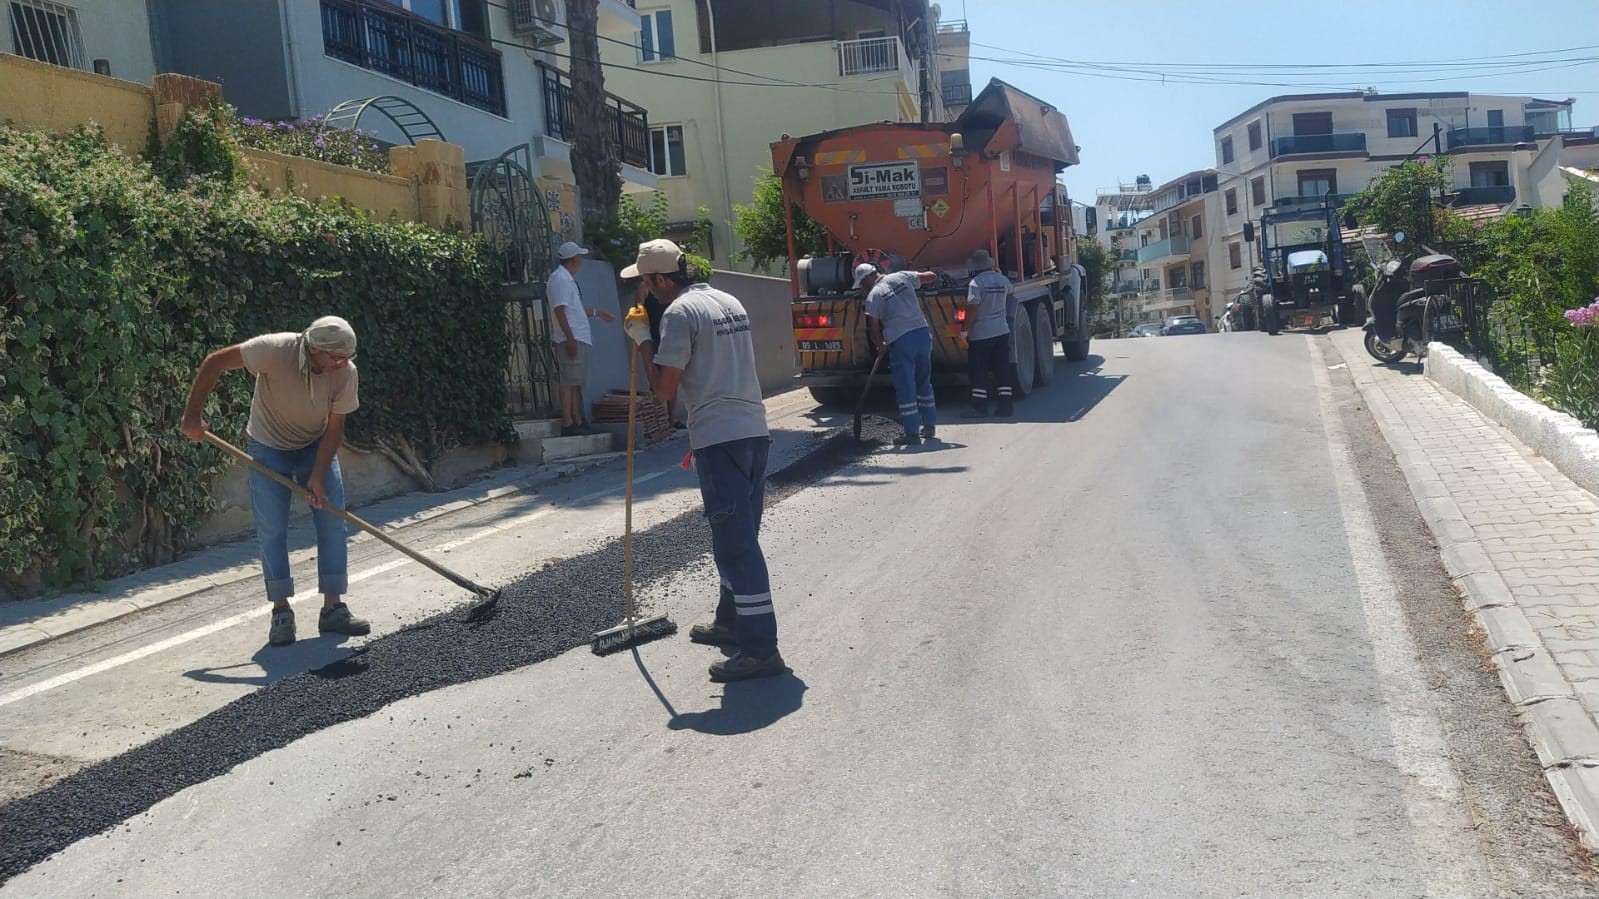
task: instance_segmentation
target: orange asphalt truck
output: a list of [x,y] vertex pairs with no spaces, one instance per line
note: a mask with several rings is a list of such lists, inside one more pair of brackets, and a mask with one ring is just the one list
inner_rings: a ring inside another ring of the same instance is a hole
[[[884,271],[937,271],[939,278],[919,291],[933,337],[934,383],[966,384],[966,344],[961,338],[970,255],[985,247],[1014,285],[1018,308],[1012,330],[1014,388],[1021,397],[1055,378],[1053,343],[1059,340],[1068,361],[1087,357],[1090,335],[1082,268],[1074,262],[1069,201],[1056,176],[1079,158],[1066,117],[1054,107],[995,78],[954,122],[927,124],[877,123],[784,139],[772,145],[774,172],[780,175],[788,218],[792,315],[800,382],[823,404],[852,403],[864,385],[874,357],[864,313],[864,291],[852,290],[854,265],[868,260]],[[797,208],[821,225],[828,236],[829,253],[796,259],[792,211]]]

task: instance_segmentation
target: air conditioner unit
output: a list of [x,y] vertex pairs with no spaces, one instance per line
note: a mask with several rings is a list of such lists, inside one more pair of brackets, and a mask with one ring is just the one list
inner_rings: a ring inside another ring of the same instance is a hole
[[567,39],[566,14],[565,0],[510,0],[509,5],[512,22],[512,30],[515,35],[530,37],[536,46],[546,46],[559,43]]

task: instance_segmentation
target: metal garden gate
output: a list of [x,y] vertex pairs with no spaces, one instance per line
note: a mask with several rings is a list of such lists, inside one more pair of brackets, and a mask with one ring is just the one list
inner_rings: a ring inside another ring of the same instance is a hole
[[558,407],[555,389],[558,374],[546,296],[546,279],[556,262],[549,212],[532,174],[532,149],[527,143],[509,149],[493,160],[468,163],[467,170],[471,185],[470,205],[473,230],[500,250],[505,266],[503,277],[507,323],[511,341],[507,372],[507,401],[514,418],[550,417]]

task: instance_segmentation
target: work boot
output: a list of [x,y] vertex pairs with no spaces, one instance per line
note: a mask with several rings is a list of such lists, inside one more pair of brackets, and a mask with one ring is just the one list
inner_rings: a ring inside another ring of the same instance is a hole
[[924,425],[920,431],[920,437],[925,440],[933,440],[936,436],[936,427],[932,425]]
[[917,446],[921,444],[921,438],[917,435],[912,433],[906,432],[895,438],[893,444],[899,446]]
[[707,645],[726,646],[736,645],[736,639],[732,628],[713,623],[711,624],[697,624],[692,626],[689,631],[690,642]]
[[1007,418],[1012,417],[1014,413],[1013,402],[1007,399],[1002,399],[999,404],[997,412],[997,417]]
[[733,656],[715,663],[709,667],[710,680],[720,683],[773,676],[785,673],[788,669],[779,652],[775,651],[765,658],[758,658],[741,651]]
[[325,607],[321,612],[319,618],[319,632],[324,633],[333,633],[354,636],[362,636],[370,633],[370,625],[368,621],[354,617],[346,603],[341,602],[329,607]]
[[295,616],[291,607],[273,608],[269,633],[269,645],[280,646],[293,644],[296,640],[296,629]]
[[975,419],[988,417],[989,413],[986,403],[974,403],[971,407],[965,410],[961,413],[961,417],[967,419]]

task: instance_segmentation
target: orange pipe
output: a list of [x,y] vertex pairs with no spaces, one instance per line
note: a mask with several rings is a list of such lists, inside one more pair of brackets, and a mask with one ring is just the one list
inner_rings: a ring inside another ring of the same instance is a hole
[[1020,192],[1020,182],[1013,182],[1011,188],[1015,217],[1015,233],[1013,243],[1017,276],[1025,281],[1026,275],[1024,264],[1024,257],[1021,233],[1023,220],[1021,211]]
[[990,256],[997,264],[1000,260],[997,245],[997,236],[995,210],[995,203],[993,189],[993,179],[989,178],[985,183],[988,212],[988,219],[990,226]]
[[792,296],[797,298],[800,294],[797,272],[796,246],[794,235],[793,205],[790,201],[787,188],[787,180],[785,179],[782,198],[785,221],[787,252],[789,260],[789,273]]

